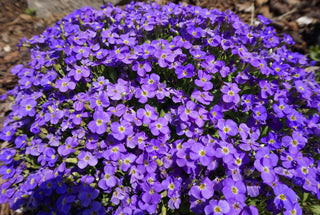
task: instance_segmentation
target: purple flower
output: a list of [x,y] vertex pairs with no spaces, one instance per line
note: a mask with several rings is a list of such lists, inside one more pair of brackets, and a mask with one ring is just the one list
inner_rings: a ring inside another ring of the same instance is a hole
[[201,198],[209,199],[213,196],[214,192],[213,188],[213,184],[211,180],[208,178],[206,178],[202,180],[199,185],[196,185],[192,186],[189,192],[189,195],[191,195],[198,199],[203,199]]
[[195,80],[195,84],[198,86],[203,88],[203,90],[208,91],[206,90],[211,90],[213,88],[213,84],[210,81],[212,77],[213,76],[209,74],[202,70],[199,70],[198,73],[198,79]]
[[29,116],[31,117],[35,115],[36,113],[35,107],[37,106],[37,102],[34,99],[30,98],[29,99],[25,99],[20,103],[21,109],[20,114],[23,116]]
[[163,189],[162,185],[158,182],[154,182],[151,186],[149,183],[143,183],[142,187],[143,191],[143,193],[141,199],[146,203],[157,204],[159,203],[161,199],[161,195],[158,193],[163,190]]
[[206,215],[220,215],[227,214],[230,210],[230,206],[226,200],[211,200],[207,206],[205,207],[204,211]]
[[66,194],[62,195],[58,198],[57,203],[57,207],[60,212],[64,214],[68,213],[69,212],[71,208],[71,205],[76,199],[77,198],[73,195]]
[[192,64],[188,64],[185,66],[178,66],[175,71],[176,75],[177,73],[177,78],[179,79],[186,78],[190,78],[194,76],[195,75],[194,66]]
[[150,123],[149,126],[150,129],[152,134],[159,137],[160,133],[165,134],[169,134],[170,132],[170,130],[168,126],[168,120],[163,117],[161,117],[157,119],[157,121]]
[[202,28],[198,27],[193,26],[195,25],[191,25],[187,27],[187,32],[195,38],[200,38],[203,34],[204,33]]
[[110,118],[109,114],[107,112],[101,111],[95,111],[93,115],[93,121],[89,122],[88,127],[93,133],[102,134],[106,132],[107,128],[107,123],[109,122]]
[[198,160],[203,166],[207,166],[211,163],[215,152],[212,146],[205,146],[200,143],[196,143],[192,145],[190,155],[190,159],[194,160]]
[[1,192],[0,199],[0,204],[2,204],[6,203],[9,199],[15,192],[16,191],[12,188],[10,188],[11,184],[10,182],[5,182],[1,185],[0,194]]
[[265,159],[261,160],[256,160],[254,163],[255,168],[260,172],[261,172],[261,177],[265,183],[270,183],[270,184],[276,180],[276,176],[271,162],[270,159]]
[[105,159],[114,161],[118,161],[121,158],[122,154],[122,153],[126,152],[126,150],[123,144],[117,143],[115,144],[114,144],[110,147],[109,148],[109,149],[104,151],[103,155]]
[[133,65],[132,68],[133,71],[137,71],[137,74],[142,77],[144,77],[146,73],[151,72],[152,68],[152,66],[150,62],[149,61],[141,62],[136,61]]
[[143,104],[147,102],[148,100],[148,98],[153,98],[155,95],[155,90],[151,87],[147,85],[142,85],[141,88],[137,88],[135,92],[135,97],[139,99],[138,101]]
[[141,108],[137,110],[137,117],[142,120],[144,124],[148,124],[152,121],[153,121],[157,120],[158,116],[158,115],[155,110],[156,109],[148,104],[146,104],[144,109]]
[[304,148],[305,144],[306,144],[307,140],[301,133],[295,131],[292,133],[292,137],[290,136],[285,136],[282,138],[282,142],[283,146],[289,148],[289,152],[294,154],[300,151],[300,149]]
[[104,167],[104,172],[101,177],[102,177],[98,184],[100,188],[102,188],[104,190],[108,190],[109,188],[113,188],[116,184],[117,183],[117,179],[114,175],[116,170],[116,168],[110,165]]
[[223,141],[220,141],[219,143],[219,147],[217,148],[215,152],[215,156],[219,158],[224,158],[222,159],[227,160],[229,161],[232,156],[236,151],[236,150],[233,146],[233,145]]
[[197,89],[195,89],[191,95],[191,97],[195,99],[199,102],[205,105],[209,105],[211,101],[213,101],[214,96],[210,93],[206,91],[204,92],[202,92]]
[[209,114],[209,117],[212,123],[215,124],[219,120],[223,118],[223,113],[221,107],[218,105],[214,105]]
[[87,67],[80,66],[76,65],[75,64],[73,69],[71,69],[71,70],[68,74],[69,77],[73,77],[76,81],[78,81],[83,77],[89,77],[89,76],[91,73],[89,68]]
[[123,154],[122,163],[121,167],[120,165],[121,170],[125,172],[129,170],[131,166],[134,162],[136,160],[137,156],[133,154]]
[[0,161],[4,162],[4,164],[10,164],[13,160],[14,155],[16,154],[16,150],[14,149],[8,148],[10,149],[5,148],[1,150],[0,159]]
[[166,49],[167,50],[158,50],[155,54],[155,55],[158,59],[158,62],[160,67],[164,68],[168,66],[168,64],[173,62],[175,58],[173,54],[172,55],[171,51]]
[[238,129],[237,125],[233,120],[229,119],[225,120],[223,119],[219,119],[217,125],[217,126],[219,129],[219,135],[223,141],[224,140],[226,139],[230,136],[234,136],[237,135],[238,131]]
[[192,119],[194,119],[198,117],[198,112],[195,110],[197,106],[193,101],[188,101],[184,107],[183,105],[178,107],[178,113],[181,120],[187,122],[185,121],[189,121],[189,116]]
[[81,205],[85,207],[88,207],[90,205],[91,201],[97,198],[99,194],[99,190],[97,189],[89,189],[87,190],[83,190],[80,192],[79,193],[78,197],[81,202]]
[[61,93],[62,92],[67,92],[69,90],[74,90],[76,86],[76,85],[72,80],[71,82],[70,78],[64,77],[62,79],[58,79],[55,83],[55,87],[59,89]]
[[78,167],[82,169],[83,169],[89,164],[90,166],[94,166],[98,163],[98,159],[93,155],[89,152],[81,151],[79,155],[78,156],[79,161],[78,162]]
[[245,202],[246,198],[245,194],[246,192],[246,188],[244,184],[241,180],[237,181],[235,181],[232,179],[228,178],[223,181],[223,187],[222,192],[227,200],[232,199],[242,202]]
[[286,210],[290,210],[293,209],[294,204],[298,201],[298,197],[296,195],[294,191],[287,186],[283,184],[277,184],[273,189],[275,195],[274,204],[279,208],[283,208],[283,206]]
[[224,102],[229,103],[231,102],[236,104],[240,101],[240,97],[238,93],[240,92],[240,89],[239,89],[237,84],[235,83],[224,83],[226,84],[222,87],[221,91],[223,94],[222,98]]
[[265,121],[267,118],[267,111],[265,107],[263,106],[257,106],[252,109],[252,110],[254,114],[253,115],[254,119],[259,120],[261,122],[265,122]]
[[168,203],[168,207],[173,210],[175,209],[179,209],[181,202],[180,196],[179,196],[178,192],[175,192],[175,193],[172,198],[169,199]]
[[111,125],[110,125],[113,137],[118,140],[122,140],[127,136],[128,136],[132,135],[133,131],[133,127],[132,126],[128,121],[124,120],[123,120],[119,122],[112,122]]
[[5,180],[10,178],[14,175],[16,170],[15,169],[13,166],[14,165],[4,165],[0,167],[0,175],[2,175],[2,178],[5,179]]
[[273,95],[273,91],[271,87],[271,84],[266,80],[261,80],[259,83],[259,85],[261,89],[261,97],[264,98],[268,98],[269,95]]

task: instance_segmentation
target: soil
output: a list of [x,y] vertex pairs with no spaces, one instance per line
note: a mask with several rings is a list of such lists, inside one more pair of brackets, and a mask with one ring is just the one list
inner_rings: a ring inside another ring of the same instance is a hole
[[[171,0],[172,2],[195,5],[211,9],[217,8],[223,10],[232,10],[245,22],[249,24],[254,23],[256,15],[261,14],[273,20],[273,25],[279,33],[286,33],[291,35],[297,44],[292,47],[292,51],[297,51],[308,56],[310,46],[320,44],[320,0]],[[55,23],[62,15],[56,14],[46,19],[34,17],[31,12],[27,12],[27,0],[0,0],[0,95],[13,88],[17,83],[17,78],[10,73],[10,70],[14,65],[21,64],[27,65],[29,59],[28,50],[23,48],[19,51],[17,46],[23,37],[29,38],[40,33],[47,27]],[[9,113],[11,104],[8,100],[0,102],[0,130],[7,114]],[[18,214],[9,210],[7,205],[0,205],[0,215]],[[170,0],[155,0],[160,4],[166,4]],[[305,20],[310,21],[308,24],[301,22]]]

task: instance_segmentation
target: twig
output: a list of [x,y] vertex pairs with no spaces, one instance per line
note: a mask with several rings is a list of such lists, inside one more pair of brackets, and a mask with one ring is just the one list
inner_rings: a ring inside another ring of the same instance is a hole
[[280,21],[281,20],[287,16],[292,14],[296,12],[297,10],[297,8],[293,8],[293,9],[285,13],[280,16],[275,18],[274,20],[276,21]]
[[254,16],[255,10],[254,3],[252,3],[251,8],[252,9],[251,12],[251,27],[254,23]]

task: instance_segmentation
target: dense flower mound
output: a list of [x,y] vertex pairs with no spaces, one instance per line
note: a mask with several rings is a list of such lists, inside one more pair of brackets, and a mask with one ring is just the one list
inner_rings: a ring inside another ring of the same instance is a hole
[[0,173],[7,181],[1,185],[0,204],[9,201],[11,208],[33,208],[39,214],[190,214],[256,214],[262,209],[275,213],[303,214],[299,201],[306,192],[320,199],[320,168],[319,155],[320,121],[320,86],[315,80],[314,73],[304,69],[311,64],[303,55],[289,51],[285,45],[294,43],[288,34],[280,39],[273,28],[268,26],[271,21],[260,16],[260,25],[253,27],[241,22],[238,16],[229,11],[209,10],[196,7],[171,4],[162,7],[156,4],[130,3],[124,10],[108,5],[98,10],[88,7],[75,11],[41,34],[21,43],[30,49],[32,59],[27,66],[16,65],[11,72],[19,77],[19,84],[2,98],[14,99],[14,104],[1,132],[1,139],[8,142],[12,147],[1,151],[0,159],[4,164],[0,169]]

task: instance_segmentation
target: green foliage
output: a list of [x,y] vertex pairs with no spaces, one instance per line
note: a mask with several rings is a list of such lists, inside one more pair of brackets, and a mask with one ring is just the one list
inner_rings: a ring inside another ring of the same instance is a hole
[[36,9],[32,8],[28,8],[25,10],[25,14],[29,15],[30,16],[36,16]]
[[319,45],[314,45],[316,46],[311,46],[310,49],[310,56],[312,60],[316,60],[314,61],[320,62],[320,49]]

